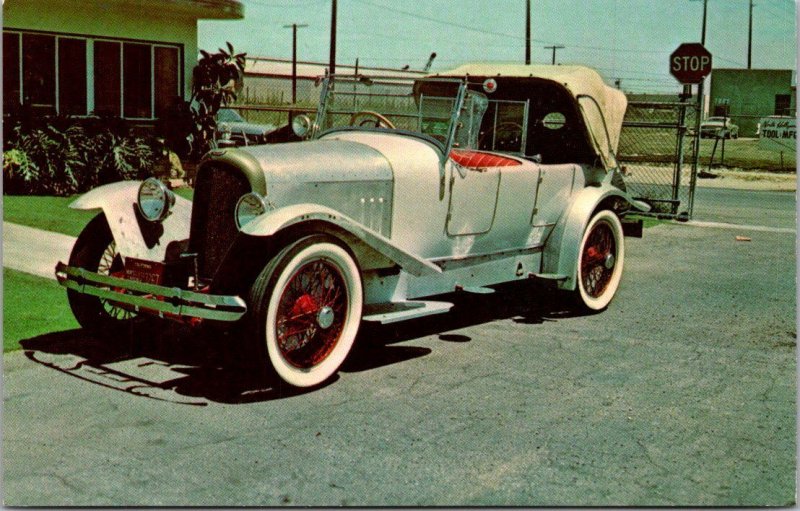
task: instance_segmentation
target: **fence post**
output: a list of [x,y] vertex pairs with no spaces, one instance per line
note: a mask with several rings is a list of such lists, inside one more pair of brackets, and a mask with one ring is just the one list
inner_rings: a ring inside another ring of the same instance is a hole
[[697,100],[695,104],[695,113],[696,117],[695,122],[694,145],[694,154],[692,160],[692,164],[690,177],[689,198],[688,219],[692,219],[693,213],[694,197],[696,188],[698,168],[700,155],[700,127],[702,118],[703,106],[704,82],[700,82],[698,89]]
[[679,106],[679,113],[677,123],[677,130],[676,159],[673,177],[672,195],[673,205],[673,214],[677,213],[681,175],[684,157],[684,138],[686,131],[685,120],[686,122],[686,107],[685,103],[687,99],[687,95],[685,93],[681,95],[681,106]]

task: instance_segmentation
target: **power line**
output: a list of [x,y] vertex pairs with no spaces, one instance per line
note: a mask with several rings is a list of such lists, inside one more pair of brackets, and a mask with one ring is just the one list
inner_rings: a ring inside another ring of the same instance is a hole
[[[474,32],[479,33],[518,40],[525,40],[525,37],[501,32],[488,31],[465,25],[423,15],[379,4],[376,4],[366,0],[353,0],[353,1],[376,8],[381,9],[432,22],[464,29]],[[596,46],[574,45],[571,44],[570,47],[585,49],[629,53],[640,53],[645,54],[649,53],[656,54],[669,54],[671,51],[655,50],[637,50]],[[551,44],[558,44],[553,41],[531,38],[532,42]]]

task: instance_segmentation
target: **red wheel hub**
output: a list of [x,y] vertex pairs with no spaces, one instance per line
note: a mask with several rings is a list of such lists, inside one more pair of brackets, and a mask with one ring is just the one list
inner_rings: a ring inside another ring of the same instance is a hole
[[593,227],[586,239],[581,260],[580,277],[585,291],[594,298],[601,296],[605,291],[613,275],[616,251],[616,240],[611,226],[606,221],[599,221]]
[[299,368],[310,368],[320,363],[330,354],[340,338],[347,317],[348,291],[342,274],[337,266],[326,260],[318,260],[306,264],[299,268],[288,281],[283,290],[279,301],[276,317],[276,334],[278,346],[283,357],[292,365]]

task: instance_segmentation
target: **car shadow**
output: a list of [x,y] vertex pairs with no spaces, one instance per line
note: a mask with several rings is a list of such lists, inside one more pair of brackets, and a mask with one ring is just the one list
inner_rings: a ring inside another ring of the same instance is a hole
[[[317,387],[300,389],[253,376],[238,365],[234,357],[238,340],[233,334],[207,329],[192,329],[176,323],[145,321],[132,323],[114,331],[96,332],[80,329],[51,333],[20,341],[26,357],[44,366],[101,386],[147,398],[194,406],[205,406],[211,403],[238,404],[292,398],[336,382],[338,375]],[[503,319],[534,325],[578,315],[567,301],[538,282],[517,282],[496,287],[497,292],[489,295],[453,293],[435,298],[455,304],[450,312],[389,325],[363,324],[350,355],[339,370],[344,373],[358,373],[426,356],[436,347],[398,346],[402,342],[438,334],[438,341],[462,344],[473,340],[468,335],[453,332],[471,326]]]

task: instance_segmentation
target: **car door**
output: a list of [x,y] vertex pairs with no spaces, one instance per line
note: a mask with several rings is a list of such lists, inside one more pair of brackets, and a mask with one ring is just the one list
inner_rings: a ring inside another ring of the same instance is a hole
[[501,177],[501,167],[465,167],[450,160],[448,163],[450,179],[449,187],[450,191],[450,199],[446,227],[448,236],[457,236],[483,234],[489,232],[494,221]]

